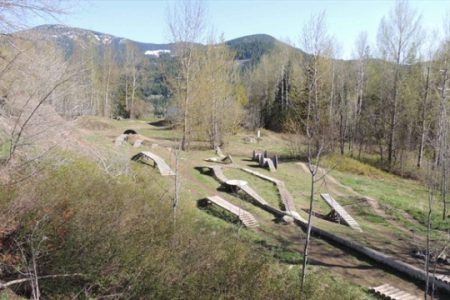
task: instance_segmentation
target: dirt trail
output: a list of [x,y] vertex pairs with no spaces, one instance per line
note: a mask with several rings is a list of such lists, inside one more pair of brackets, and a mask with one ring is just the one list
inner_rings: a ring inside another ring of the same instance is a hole
[[[374,212],[392,225],[406,232],[411,233],[400,224],[393,220],[391,216],[387,214],[385,210],[379,203],[376,199],[367,196],[359,193],[354,190],[350,187],[343,184],[336,179],[331,175],[327,173],[323,168],[319,168],[319,174],[324,177],[326,184],[328,190],[334,195],[341,197],[346,196],[338,190],[338,188],[345,189],[349,193],[354,196],[366,202]],[[420,225],[418,221],[414,219],[411,215],[401,210],[401,215],[410,222],[416,225]],[[296,163],[301,167],[304,172],[309,173],[309,169],[305,163]]]

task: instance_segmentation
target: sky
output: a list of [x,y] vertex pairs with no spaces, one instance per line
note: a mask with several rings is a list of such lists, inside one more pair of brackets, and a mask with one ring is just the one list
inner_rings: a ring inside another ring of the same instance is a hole
[[[314,1],[300,0],[266,0],[262,1],[250,0],[206,0],[208,25],[212,25],[216,33],[223,33],[226,40],[257,33],[265,33],[298,46],[303,26],[310,16],[324,11],[326,15],[328,30],[334,36],[340,45],[342,57],[347,58],[351,56],[357,35],[362,31],[367,31],[370,41],[374,46],[379,23],[382,17],[388,14],[394,4],[394,0],[368,0],[364,1],[350,0],[345,1],[335,0],[318,0]],[[67,15],[60,17],[59,21],[65,25],[89,29],[142,42],[165,43],[170,40],[167,28],[167,8],[176,5],[177,1],[139,0],[79,0],[69,11]],[[441,29],[446,12],[450,10],[450,0],[411,0],[409,4],[421,14],[424,27],[428,30]],[[36,20],[32,25],[47,24],[50,20]]]

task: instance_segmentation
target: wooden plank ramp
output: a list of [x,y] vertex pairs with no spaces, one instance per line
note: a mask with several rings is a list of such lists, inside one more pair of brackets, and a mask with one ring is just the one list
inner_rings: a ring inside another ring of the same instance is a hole
[[227,182],[228,180],[225,176],[222,170],[222,167],[218,166],[208,166],[208,168],[209,168],[213,171],[213,175],[219,182],[223,184]]
[[362,232],[362,230],[359,225],[337,201],[330,196],[332,195],[326,194],[320,194],[321,198],[341,217],[345,224],[346,224],[352,228],[361,232]]
[[123,134],[119,135],[115,140],[115,146],[119,146],[123,144],[126,140],[128,136],[129,135]]
[[245,210],[227,201],[219,196],[210,196],[206,198],[211,202],[230,212],[239,218],[240,220],[246,227],[251,228],[258,227],[259,225],[256,219],[252,214]]
[[384,299],[395,300],[419,300],[420,298],[394,287],[388,284],[384,284],[382,285],[377,287],[373,287],[369,289],[372,292],[379,296],[383,297]]
[[292,212],[296,212],[296,210],[293,198],[292,196],[287,189],[284,183],[284,182],[281,181],[276,184],[279,191],[280,196],[282,199],[283,203],[285,207],[285,211]]
[[155,154],[151,152],[147,151],[143,151],[132,157],[132,160],[137,160],[141,158],[149,159],[153,161],[158,169],[159,169],[160,174],[163,176],[174,176],[175,174],[168,165],[162,158]]
[[269,206],[268,203],[247,184],[238,186],[241,190],[254,200],[260,204],[264,206]]
[[238,180],[228,180],[223,173],[222,168],[219,166],[209,166],[209,168],[213,170],[214,177],[220,182],[229,186],[237,187],[254,200],[260,204],[264,206],[268,206],[268,203],[260,196],[247,184],[235,184],[239,182]]
[[[214,177],[221,183],[234,188],[240,190],[251,198],[257,203],[265,210],[278,216],[290,215],[292,217],[296,220],[306,224],[306,220],[301,217],[296,211],[282,211],[269,205],[263,198],[246,183],[240,180],[228,180],[224,175],[221,166],[213,165],[215,166],[207,166],[207,168],[211,169]],[[276,179],[266,176],[252,170],[243,168],[248,172],[250,173],[254,172],[256,176],[260,175],[264,177],[268,180],[274,182],[281,182]],[[286,195],[286,193],[283,194]]]
[[212,157],[205,159],[205,161],[210,162],[220,163],[225,164],[232,164],[233,162],[233,160],[231,156],[229,155],[222,157]]
[[441,281],[445,283],[450,284],[450,277],[445,275],[440,274],[436,274],[435,277],[435,279]]
[[253,170],[246,168],[242,168],[240,169],[246,172],[261,178],[273,183],[276,184],[280,182],[280,180],[270,177]]
[[284,206],[285,206],[285,211],[290,212],[296,212],[296,207],[295,209],[294,201],[292,196],[287,189],[283,181],[273,178],[247,168],[242,168],[242,170],[246,172],[266,180],[275,184],[276,185],[278,190]]

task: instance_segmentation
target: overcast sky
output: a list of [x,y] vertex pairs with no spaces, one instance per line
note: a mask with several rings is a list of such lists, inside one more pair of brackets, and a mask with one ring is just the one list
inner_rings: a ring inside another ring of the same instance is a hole
[[[342,1],[320,1],[292,0],[288,1],[224,0],[210,0],[206,2],[209,24],[215,27],[216,32],[223,33],[227,40],[246,35],[261,33],[269,34],[281,40],[287,40],[298,46],[303,25],[312,15],[325,10],[329,32],[335,36],[342,48],[342,55],[346,58],[350,57],[356,36],[362,31],[367,31],[371,43],[375,43],[378,26],[382,17],[387,14],[394,4],[394,0]],[[86,1],[80,0],[68,15],[61,18],[62,23],[71,26],[79,27],[98,31],[143,42],[163,43],[168,42],[166,10],[168,6],[173,6],[177,1],[138,0],[110,0]],[[411,6],[415,8],[422,16],[424,27],[429,30],[435,29],[440,30],[446,13],[450,8],[450,0],[423,0],[419,1],[410,1]],[[49,21],[37,20],[33,25],[41,24]]]

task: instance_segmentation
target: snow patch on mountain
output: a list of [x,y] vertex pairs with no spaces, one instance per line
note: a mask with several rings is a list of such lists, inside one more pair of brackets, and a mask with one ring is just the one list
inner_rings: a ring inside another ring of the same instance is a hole
[[171,53],[171,51],[170,50],[160,49],[158,50],[149,50],[145,51],[144,55],[159,57],[161,54],[166,53]]

